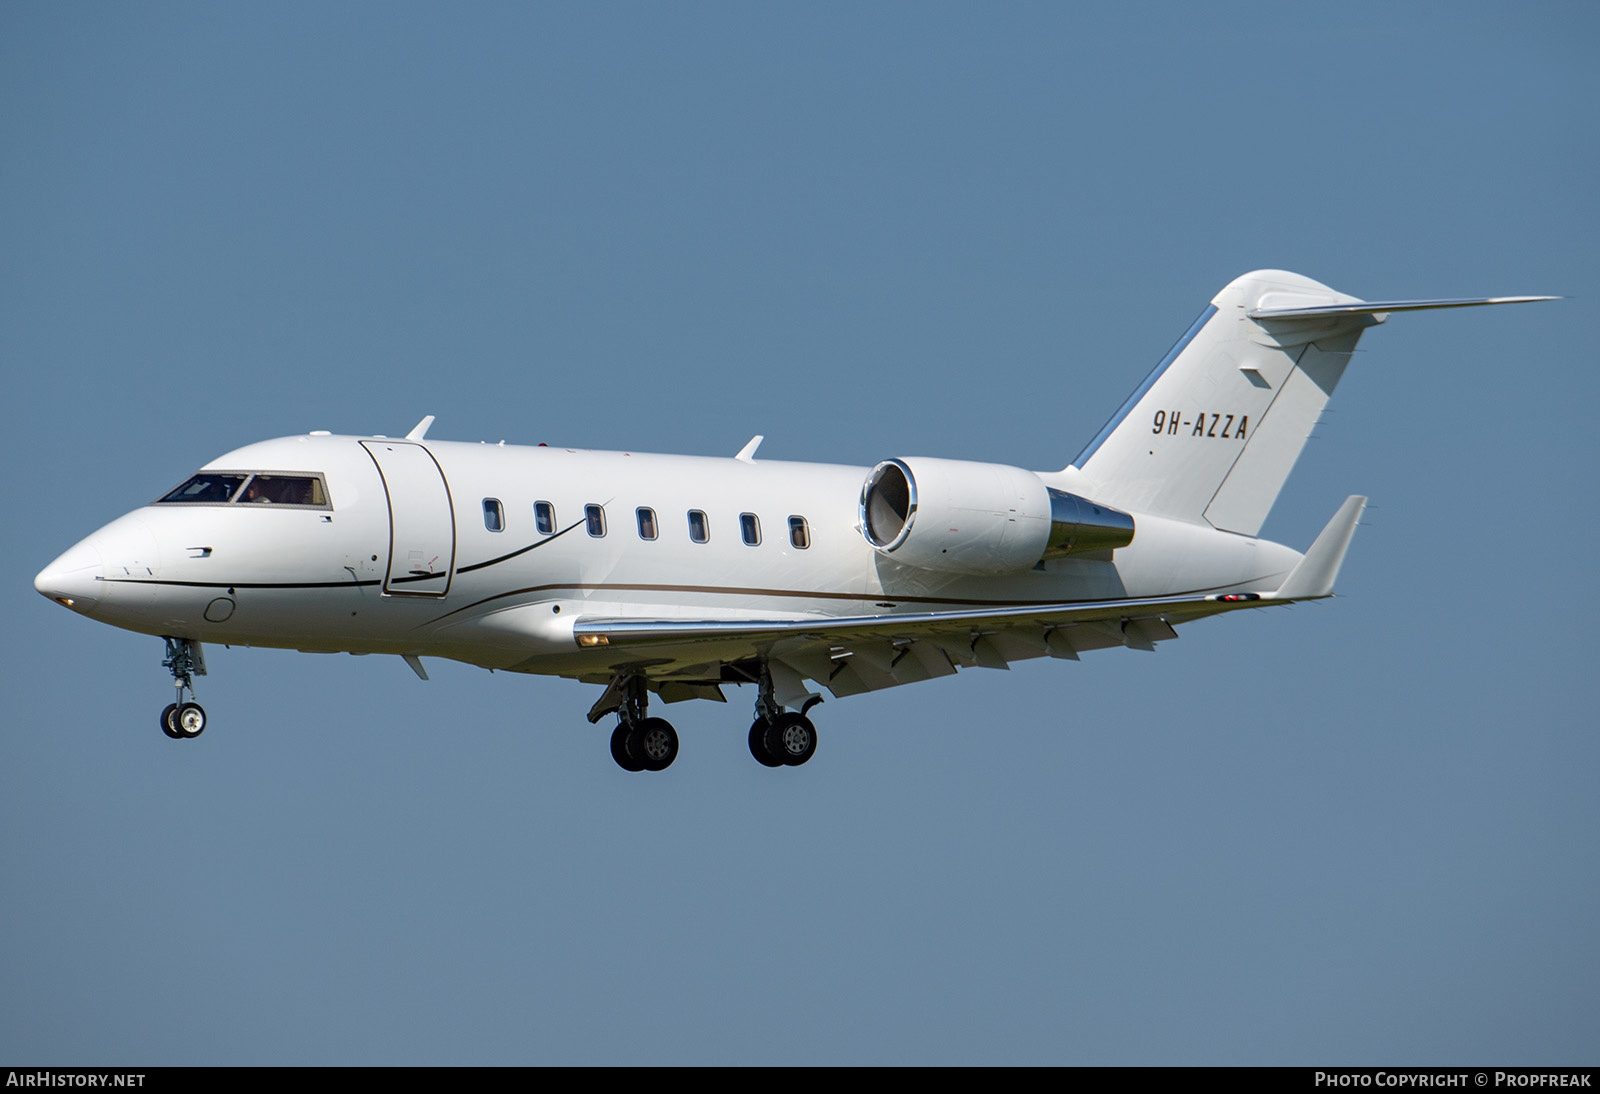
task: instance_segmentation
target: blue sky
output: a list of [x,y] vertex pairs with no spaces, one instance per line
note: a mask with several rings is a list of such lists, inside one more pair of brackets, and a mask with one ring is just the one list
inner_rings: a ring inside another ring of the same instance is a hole
[[[0,352],[11,392],[4,499],[19,573],[1,590],[7,720],[0,742],[0,1059],[32,1063],[1594,1063],[1600,1022],[1600,818],[1595,679],[1597,388],[1593,359],[1600,18],[1589,4],[1091,5],[65,5],[8,5],[0,16]],[[592,688],[435,662],[423,684],[399,660],[216,649],[200,690],[212,723],[200,741],[176,745],[155,728],[170,693],[158,642],[74,617],[35,594],[30,577],[74,541],[240,443],[314,429],[399,434],[431,412],[434,437],[728,455],[761,432],[763,457],[857,463],[919,453],[1057,469],[1073,456],[1226,281],[1260,266],[1296,270],[1366,299],[1553,292],[1561,303],[1398,317],[1369,335],[1263,533],[1303,549],[1347,493],[1373,498],[1332,602],[1197,623],[1159,651],[1020,665],[823,704],[818,757],[801,772],[758,768],[743,742],[754,694],[672,708],[684,750],[666,776],[627,776],[586,721]]]

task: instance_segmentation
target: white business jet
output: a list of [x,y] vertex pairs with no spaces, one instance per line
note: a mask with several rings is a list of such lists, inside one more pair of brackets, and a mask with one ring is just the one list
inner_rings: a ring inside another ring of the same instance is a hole
[[1121,646],[1150,651],[1180,625],[1223,612],[1328,597],[1366,500],[1350,496],[1304,554],[1256,536],[1364,330],[1396,312],[1553,299],[1544,297],[1364,302],[1292,273],[1258,270],[1229,283],[1070,466],[1056,472],[919,456],[884,460],[871,469],[757,460],[758,435],[734,457],[710,458],[428,441],[429,416],[402,439],[311,434],[250,444],[217,459],[157,500],[114,521],[59,556],[34,582],[42,594],[92,619],[164,639],[177,699],[159,717],[169,738],[199,737],[207,717],[194,698],[194,676],[206,674],[202,643],[399,655],[425,680],[423,657],[444,657],[492,669],[570,677],[604,687],[588,720],[617,714],[611,754],[627,771],[666,769],[679,751],[674,726],[647,713],[648,701],[723,700],[726,684],[757,685],[750,751],[766,767],[803,765],[818,746],[809,712],[824,690],[838,697],[1044,656],[1075,660],[1085,651]]

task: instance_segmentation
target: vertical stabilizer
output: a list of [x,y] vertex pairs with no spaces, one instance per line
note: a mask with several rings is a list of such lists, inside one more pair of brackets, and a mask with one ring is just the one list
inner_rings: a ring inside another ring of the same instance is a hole
[[[1382,319],[1367,312],[1305,315],[1305,309],[1362,303],[1310,279],[1283,271],[1259,271],[1242,276],[1227,286],[1074,463],[1097,486],[1096,500],[1136,511],[1153,513],[1253,536],[1259,530],[1347,364],[1363,329]],[[1293,312],[1287,318],[1251,317],[1265,308]]]

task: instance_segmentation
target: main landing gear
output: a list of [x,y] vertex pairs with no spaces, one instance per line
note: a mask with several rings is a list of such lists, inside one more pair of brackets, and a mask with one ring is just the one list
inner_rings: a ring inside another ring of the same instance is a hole
[[[160,727],[168,737],[175,739],[188,739],[198,737],[206,726],[206,716],[202,707],[193,700],[194,694],[193,676],[207,674],[200,644],[192,640],[167,637],[166,641],[166,657],[162,664],[172,673],[177,691],[176,702],[167,706],[160,715]],[[189,702],[184,699],[185,691],[191,697]]]
[[627,682],[624,701],[618,713],[619,720],[611,738],[611,752],[616,763],[626,771],[661,771],[671,765],[679,752],[679,740],[675,728],[666,719],[646,717],[648,691],[643,678],[635,676]]
[[804,713],[785,711],[776,700],[770,672],[763,661],[759,678],[755,720],[750,731],[748,741],[751,753],[758,762],[767,767],[800,766],[807,762],[816,751],[817,735],[814,726]]
[[[612,759],[629,772],[663,770],[673,763],[679,752],[679,737],[673,726],[664,719],[646,716],[650,685],[641,671],[627,666],[613,676],[605,692],[590,710],[589,721],[595,723],[614,711],[618,719],[610,740]],[[763,660],[758,667],[745,662],[738,670],[745,681],[754,680],[758,683],[755,717],[748,736],[749,748],[756,761],[769,768],[804,765],[814,755],[818,742],[817,731],[806,714],[821,698],[816,695],[787,695],[792,702],[805,701],[798,712],[788,709],[779,701],[769,665]]]
[[817,735],[813,724],[802,713],[784,712],[769,720],[758,717],[751,728],[749,736],[750,751],[756,760],[767,767],[799,766],[807,762],[816,751]]

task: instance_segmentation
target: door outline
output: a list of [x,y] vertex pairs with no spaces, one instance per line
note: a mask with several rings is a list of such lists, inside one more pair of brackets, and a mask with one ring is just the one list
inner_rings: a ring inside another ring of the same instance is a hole
[[[389,557],[382,588],[385,595],[442,598],[447,595],[454,576],[456,548],[455,519],[453,497],[441,465],[426,446],[410,441],[362,440],[361,444],[375,464],[384,487],[389,515]],[[424,572],[413,570],[396,574],[400,564],[396,539],[403,523],[407,554],[414,552],[416,543],[423,543],[422,556],[447,537],[448,549],[433,556],[445,555],[448,559],[445,570]],[[412,499],[432,488],[430,466],[443,493],[443,507],[437,506],[437,499],[426,499],[412,511],[403,503],[397,518],[395,492],[411,477],[410,484],[420,489],[409,493]],[[437,580],[444,578],[443,589],[405,588],[403,584]],[[427,458],[425,463],[402,450],[418,450]],[[379,450],[391,455],[387,471]]]

